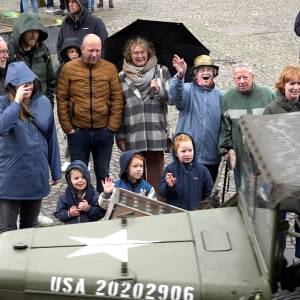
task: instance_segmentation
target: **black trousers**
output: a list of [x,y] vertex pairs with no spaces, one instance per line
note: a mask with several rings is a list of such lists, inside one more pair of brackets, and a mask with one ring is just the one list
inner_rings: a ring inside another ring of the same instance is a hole
[[215,183],[218,173],[219,164],[215,165],[205,165],[207,164],[204,165],[208,170],[209,171],[214,183]]
[[20,229],[25,228],[29,228],[34,227],[38,225],[38,216],[40,211],[42,200],[0,200],[0,234],[6,231],[15,230],[17,229],[17,219],[20,214],[20,222],[19,227]]

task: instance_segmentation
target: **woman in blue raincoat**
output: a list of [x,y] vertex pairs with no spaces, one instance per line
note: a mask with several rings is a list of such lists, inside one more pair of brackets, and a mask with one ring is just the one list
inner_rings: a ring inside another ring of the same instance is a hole
[[5,231],[17,229],[17,221],[18,213],[20,216],[20,228],[29,228],[37,225],[37,220],[41,205],[42,199],[50,193],[49,176],[49,165],[51,172],[53,185],[61,178],[60,161],[60,157],[53,112],[51,104],[48,98],[40,93],[40,89],[39,82],[35,74],[28,68],[24,62],[14,62],[9,65],[5,80],[5,86],[7,90],[7,95],[0,97],[0,233]]

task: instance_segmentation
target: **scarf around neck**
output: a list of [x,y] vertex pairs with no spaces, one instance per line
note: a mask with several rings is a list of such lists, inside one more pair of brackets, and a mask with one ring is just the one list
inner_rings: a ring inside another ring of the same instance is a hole
[[156,56],[152,56],[147,62],[144,66],[140,67],[134,66],[135,65],[128,63],[124,58],[123,67],[123,71],[124,73],[133,83],[140,91],[143,95],[149,93],[150,89],[150,83],[153,78],[154,78],[155,74],[155,67],[157,64],[157,60]]

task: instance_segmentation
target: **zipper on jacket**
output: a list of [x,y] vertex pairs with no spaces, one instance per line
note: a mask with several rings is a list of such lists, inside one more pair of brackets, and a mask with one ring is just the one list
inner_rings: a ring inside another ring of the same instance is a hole
[[90,124],[91,124],[90,128],[93,129],[93,118],[92,103],[92,71],[90,66],[89,69],[89,87],[90,91],[89,89],[90,103],[90,117],[91,121]]

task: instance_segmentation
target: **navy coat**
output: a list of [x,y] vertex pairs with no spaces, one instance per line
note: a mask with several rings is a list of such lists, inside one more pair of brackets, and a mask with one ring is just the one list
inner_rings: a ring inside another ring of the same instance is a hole
[[[195,159],[196,156],[194,152],[194,160],[190,164],[186,165],[182,164],[178,159],[174,152],[173,157],[174,161],[166,166],[161,177],[160,182],[158,188],[158,192],[161,196],[165,198],[167,203],[187,210],[193,210],[199,208],[199,202],[209,196],[212,190],[213,186],[213,182],[210,174],[207,168],[200,163]],[[174,187],[169,187],[166,182],[165,178],[167,173],[172,173],[176,179],[176,183]]]
[[[61,166],[59,149],[52,107],[48,98],[40,93],[36,93],[32,98],[29,104],[29,108],[34,116],[23,120],[18,117],[21,110],[20,104],[15,101],[11,102],[7,95],[0,97],[0,199],[9,200],[39,200],[45,197],[50,193],[49,178],[49,165],[52,175],[52,179],[57,180],[61,178]],[[8,84],[19,85],[25,82],[33,81],[36,77],[32,71],[22,62],[16,62],[9,65],[5,81],[6,85]]]
[[[68,186],[64,194],[60,196],[58,202],[56,211],[54,214],[56,218],[63,222],[67,224],[71,224],[84,222],[95,221],[100,219],[105,216],[105,211],[99,206],[98,202],[99,194],[94,188],[91,184],[91,179],[89,171],[85,163],[79,160],[74,160],[68,167],[65,175]],[[76,217],[69,217],[68,212],[71,207],[75,205],[76,206],[78,205],[80,200],[76,195],[76,191],[73,186],[70,179],[70,171],[73,169],[77,169],[81,171],[87,181],[87,187],[85,192],[84,199],[89,203],[90,207],[87,212],[81,212],[80,216]]]

